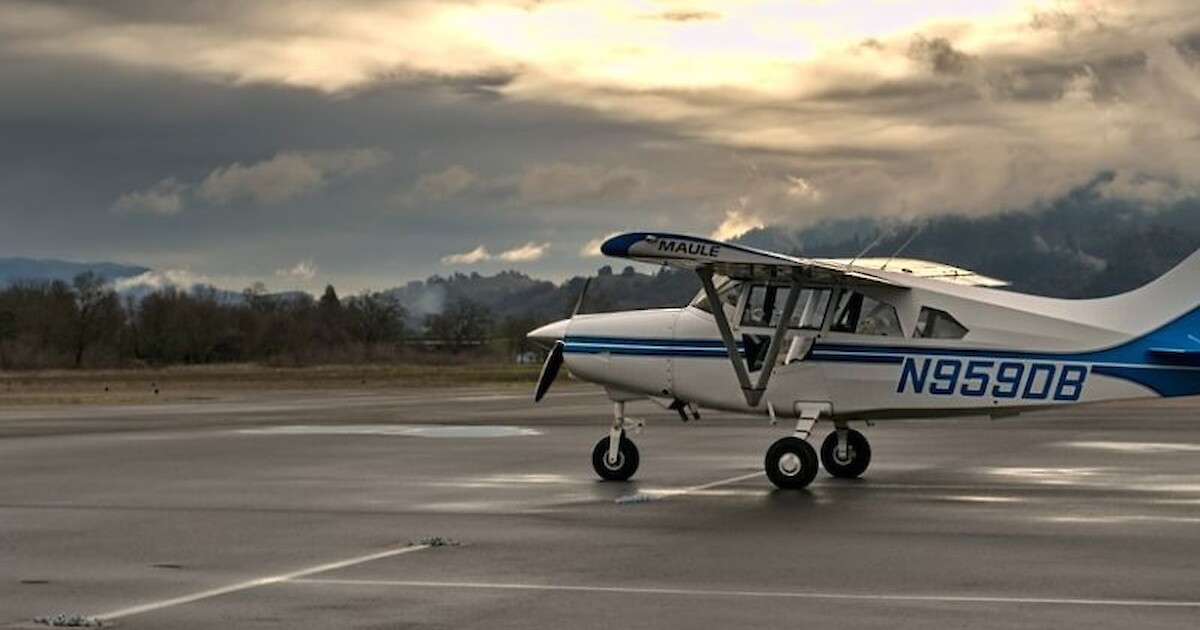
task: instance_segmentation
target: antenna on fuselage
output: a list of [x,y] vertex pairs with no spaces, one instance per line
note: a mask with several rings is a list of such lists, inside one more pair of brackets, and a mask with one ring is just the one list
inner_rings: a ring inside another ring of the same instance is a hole
[[901,246],[896,249],[880,268],[882,270],[886,269],[889,264],[914,241],[917,236],[923,231],[925,224],[918,224],[910,236]]
[[883,239],[890,235],[891,231],[881,233],[876,239],[869,244],[846,265],[849,266],[853,266],[858,259],[863,257],[871,250],[881,243]]

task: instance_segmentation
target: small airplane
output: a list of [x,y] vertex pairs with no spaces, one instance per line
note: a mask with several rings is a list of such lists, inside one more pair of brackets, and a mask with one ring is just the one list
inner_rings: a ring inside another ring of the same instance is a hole
[[[793,435],[779,439],[767,449],[764,465],[768,478],[781,489],[801,489],[811,484],[821,464],[835,478],[857,478],[867,470],[872,455],[868,440],[850,424],[894,419],[969,416],[1001,417],[1044,408],[1126,399],[1200,395],[1200,314],[1195,293],[1200,282],[1200,251],[1152,283],[1124,294],[1096,299],[1056,299],[1001,290],[1008,283],[953,266],[919,260],[892,258],[829,259],[796,257],[693,236],[655,232],[632,232],[610,238],[600,248],[605,255],[693,270],[703,289],[687,307],[579,315],[532,330],[527,337],[552,345],[535,391],[534,402],[543,399],[564,363],[575,377],[604,386],[615,407],[610,431],[593,448],[592,465],[602,480],[627,480],[638,470],[639,451],[626,432],[642,423],[625,415],[626,402],[649,399],[678,412],[683,420],[699,419],[699,407],[796,421]],[[833,428],[817,452],[808,440],[816,421],[832,422]]]

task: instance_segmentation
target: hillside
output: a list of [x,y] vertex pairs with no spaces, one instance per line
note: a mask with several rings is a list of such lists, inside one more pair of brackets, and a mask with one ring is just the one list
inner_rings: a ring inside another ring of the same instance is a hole
[[1095,297],[1123,292],[1151,281],[1200,247],[1200,202],[1191,200],[1150,211],[1129,202],[1106,199],[1097,190],[1102,178],[1045,206],[1026,211],[1004,213],[973,218],[949,215],[918,221],[828,221],[807,230],[791,231],[774,227],[748,233],[741,241],[753,246],[804,255],[850,257],[866,252],[869,256],[889,256],[902,249],[903,256],[928,259],[960,266],[1012,282],[1012,290],[1059,297]]
[[0,257],[0,288],[21,280],[57,280],[70,281],[77,274],[90,270],[111,281],[123,278],[135,277],[151,271],[149,268],[111,263],[83,263],[52,259],[37,259],[17,257]]

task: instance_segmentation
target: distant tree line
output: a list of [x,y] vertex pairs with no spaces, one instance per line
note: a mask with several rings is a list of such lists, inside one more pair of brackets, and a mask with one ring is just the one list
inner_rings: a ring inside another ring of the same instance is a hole
[[503,322],[497,325],[486,308],[467,299],[454,299],[441,312],[413,322],[394,294],[367,291],[342,299],[330,285],[318,299],[303,293],[269,295],[261,284],[246,289],[239,300],[211,288],[180,289],[169,286],[139,297],[120,296],[100,275],[85,271],[71,281],[17,281],[0,291],[0,369],[24,369],[140,365],[199,364],[226,362],[260,362],[280,364],[327,363],[396,360],[417,352],[495,352],[488,344],[494,333],[504,338],[504,352],[522,351],[527,322]]
[[[71,280],[22,280],[0,289],[0,369],[23,369],[256,362],[283,365],[406,360],[443,360],[448,356],[492,357],[496,359],[533,358],[545,350],[525,338],[529,330],[572,313],[585,287],[585,279],[577,276],[557,285],[510,270],[488,277],[473,273],[431,278],[386,291],[365,291],[342,299],[331,285],[317,299],[305,293],[269,294],[260,283],[238,294],[209,287],[182,289],[170,286],[139,295],[121,295],[99,275],[91,271],[78,274]],[[604,265],[590,283],[581,311],[594,312],[686,304],[698,285],[692,274],[668,269],[645,275],[628,266],[619,273]]]

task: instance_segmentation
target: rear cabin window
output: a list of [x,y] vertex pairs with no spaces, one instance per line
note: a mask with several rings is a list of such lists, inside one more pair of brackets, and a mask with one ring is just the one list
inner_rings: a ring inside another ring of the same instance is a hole
[[880,301],[857,292],[848,292],[843,294],[839,302],[837,314],[830,329],[833,332],[854,333],[854,334],[904,337],[895,307],[885,302]]
[[952,316],[944,311],[927,307],[921,307],[916,328],[913,336],[919,338],[954,339],[962,339],[967,334],[968,330]]
[[[751,287],[740,322],[742,326],[774,328],[778,325],[791,290],[789,286],[755,285]],[[798,329],[820,329],[831,293],[830,289],[818,288],[804,288],[798,297],[793,315],[789,323],[789,328]]]

